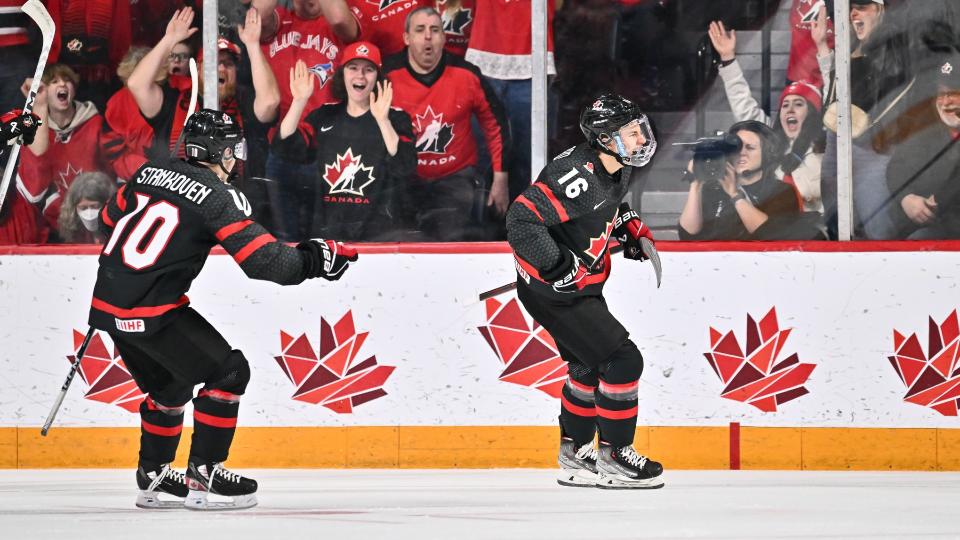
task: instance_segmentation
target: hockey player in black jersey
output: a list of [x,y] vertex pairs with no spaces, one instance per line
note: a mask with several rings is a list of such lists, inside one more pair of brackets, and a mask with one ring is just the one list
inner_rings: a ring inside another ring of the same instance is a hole
[[[579,123],[588,142],[564,151],[543,169],[536,182],[514,201],[507,214],[508,239],[515,256],[518,278],[517,294],[526,309],[555,339],[562,358],[568,363],[569,376],[562,391],[560,420],[561,438],[559,457],[560,485],[618,489],[663,487],[661,464],[637,453],[632,446],[637,422],[638,384],[644,360],[623,326],[610,313],[601,292],[610,271],[609,241],[612,235],[623,245],[626,258],[645,260],[639,239],[654,237],[629,205],[621,202],[629,186],[629,167],[642,167],[651,160],[657,145],[648,120],[635,104],[615,94],[604,94],[583,110]],[[599,452],[593,445],[599,430]]]
[[[329,240],[307,240],[294,248],[281,243],[250,218],[251,208],[243,194],[228,183],[238,160],[245,158],[245,146],[239,126],[229,114],[204,109],[189,117],[183,132],[187,160],[173,159],[147,162],[101,211],[102,225],[110,234],[103,248],[90,313],[90,325],[109,333],[136,383],[147,397],[140,407],[142,429],[137,480],[140,491],[136,506],[147,508],[184,507],[199,510],[249,507],[256,504],[257,482],[223,468],[236,428],[239,403],[251,375],[248,363],[241,351],[232,349],[218,331],[190,306],[185,293],[201,270],[212,247],[221,244],[249,277],[291,286],[313,277],[337,280],[357,256],[354,250]],[[185,405],[193,398],[194,427],[186,475],[171,469],[182,430]],[[222,495],[227,501],[210,501],[208,494]],[[204,384],[194,398],[193,387]]]

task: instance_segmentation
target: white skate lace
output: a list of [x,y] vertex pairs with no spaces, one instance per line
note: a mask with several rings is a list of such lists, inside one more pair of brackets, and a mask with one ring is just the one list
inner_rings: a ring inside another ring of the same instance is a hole
[[592,442],[584,445],[579,448],[576,453],[575,457],[580,460],[592,460],[596,462],[598,458],[598,452]]
[[165,464],[160,471],[152,481],[148,487],[148,491],[154,491],[162,483],[164,479],[169,477],[173,481],[181,484],[185,484],[185,474],[177,471]]
[[232,472],[226,469],[219,463],[214,465],[213,470],[210,476],[211,482],[212,482],[214,476],[218,475],[225,479],[226,481],[234,483],[238,483],[242,477],[240,474]]
[[618,453],[623,460],[630,465],[638,469],[643,469],[648,459],[647,457],[636,453],[632,446],[626,446],[619,449]]

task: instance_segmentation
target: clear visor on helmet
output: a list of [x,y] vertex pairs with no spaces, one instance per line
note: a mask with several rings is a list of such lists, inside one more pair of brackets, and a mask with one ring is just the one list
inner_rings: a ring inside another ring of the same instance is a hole
[[629,122],[620,128],[612,137],[615,148],[615,152],[619,155],[621,162],[625,165],[636,167],[643,167],[651,160],[657,148],[657,144],[650,124],[645,114]]

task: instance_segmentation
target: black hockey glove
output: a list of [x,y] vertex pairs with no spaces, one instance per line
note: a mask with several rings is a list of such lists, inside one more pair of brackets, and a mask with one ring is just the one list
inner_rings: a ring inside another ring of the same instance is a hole
[[18,138],[21,138],[21,144],[26,145],[32,144],[37,129],[42,123],[41,119],[36,115],[31,113],[24,114],[21,109],[14,109],[0,116],[0,140],[11,145],[16,143]]
[[309,266],[306,273],[306,278],[313,278],[320,277],[332,281],[338,280],[346,270],[351,262],[357,260],[358,256],[357,252],[354,248],[346,246],[336,241],[320,239],[314,239],[299,243],[297,248],[308,254]]
[[587,268],[579,258],[569,250],[562,250],[561,254],[562,256],[561,262],[557,265],[556,270],[544,273],[541,277],[558,293],[570,293],[577,292],[580,288],[579,283],[588,273]]
[[642,222],[637,212],[631,209],[627,203],[620,204],[620,210],[614,226],[614,236],[624,248],[624,257],[628,259],[642,261],[647,260],[640,244],[640,238],[646,238],[653,242],[654,240],[652,233],[648,227]]

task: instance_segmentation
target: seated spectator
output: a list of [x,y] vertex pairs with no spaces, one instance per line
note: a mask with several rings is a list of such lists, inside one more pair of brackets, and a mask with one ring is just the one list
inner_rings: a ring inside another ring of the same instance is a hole
[[[132,47],[117,68],[117,75],[125,85],[108,100],[104,115],[106,123],[122,141],[118,157],[111,163],[118,178],[125,181],[132,177],[136,170],[147,161],[146,153],[153,143],[154,132],[152,128],[138,111],[136,101],[127,87],[126,83],[136,66],[151,49],[144,47]],[[167,79],[168,69],[164,66],[157,70],[155,81],[162,85]]]
[[935,106],[939,121],[897,146],[894,151],[886,176],[892,199],[890,210],[896,229],[896,238],[917,239],[960,239],[960,182],[960,105],[960,54],[954,54],[943,60],[939,68]]
[[399,197],[416,168],[416,155],[410,118],[404,111],[390,108],[393,92],[391,83],[383,78],[380,52],[371,42],[357,42],[346,47],[332,82],[334,94],[340,101],[317,108],[298,126],[297,122],[315,86],[315,78],[299,60],[290,79],[293,101],[272,144],[282,158],[299,163],[317,163],[317,198],[310,236],[353,241],[395,240],[401,201]]
[[107,201],[117,190],[116,182],[106,175],[99,172],[89,172],[78,175],[68,190],[63,202],[59,219],[59,235],[61,240],[66,243],[87,244],[104,244],[105,234],[100,228],[100,214]]
[[[185,122],[191,91],[189,79],[172,75],[167,84],[161,86],[157,78],[174,47],[198,31],[190,26],[195,15],[190,7],[177,11],[170,21],[163,39],[139,62],[128,80],[127,85],[140,111],[154,131],[154,138],[147,157],[158,159],[168,156],[176,144]],[[218,41],[218,97],[220,109],[237,119],[251,148],[266,148],[267,132],[277,120],[280,95],[276,80],[260,47],[261,23],[257,9],[249,9],[244,26],[239,34],[248,54],[253,81],[253,90],[237,84],[237,65],[240,55],[240,47],[221,37]],[[246,192],[249,178],[264,176],[265,156],[263,152],[252,152],[235,173],[240,188]],[[260,194],[246,194],[255,207],[264,199]],[[203,95],[202,80],[199,95]]]
[[[95,105],[88,101],[81,102],[74,99],[81,79],[71,68],[62,64],[52,64],[45,69],[42,78],[45,89],[44,105],[34,109],[44,123],[40,131],[47,132],[48,146],[43,152],[35,153],[32,146],[24,149],[19,174],[22,180],[22,191],[29,202],[40,205],[43,215],[51,227],[56,229],[62,198],[77,175],[86,172],[100,172],[113,173],[110,163],[118,157],[123,143],[104,122]],[[24,91],[30,86],[28,81],[24,83]]]
[[800,212],[793,188],[777,179],[774,172],[781,143],[773,130],[761,122],[749,120],[734,124],[727,132],[740,138],[741,148],[740,153],[727,163],[723,177],[717,181],[696,178],[691,181],[688,196],[679,220],[680,240],[737,240],[774,239],[788,236],[787,231]]
[[720,20],[710,23],[708,34],[721,59],[719,73],[724,83],[725,91],[736,121],[755,120],[771,125],[783,141],[787,141],[787,148],[775,172],[778,178],[796,187],[805,211],[822,212],[821,189],[821,164],[823,156],[825,135],[822,126],[822,98],[819,88],[803,81],[794,82],[783,89],[780,98],[778,115],[774,118],[768,117],[752,94],[749,85],[735,56],[736,34],[732,29],[728,31]]
[[[0,245],[36,244],[46,242],[49,230],[34,205],[30,204],[20,192],[18,182],[10,181],[0,203]],[[48,142],[45,133],[40,133],[40,118],[37,114],[25,115],[19,108],[0,114],[0,163],[4,163],[9,154],[8,150],[13,144],[36,145],[33,150],[39,153]],[[44,107],[45,94],[41,89],[35,101],[35,106],[39,103]]]
[[445,37],[445,49],[455,56],[463,57],[466,53],[473,27],[473,21],[476,14],[476,0],[436,0],[436,8],[441,15]]
[[379,48],[384,57],[398,53],[404,48],[403,33],[404,23],[407,15],[414,9],[432,4],[432,0],[415,0],[389,1],[347,0],[348,5],[358,21],[360,31],[359,38],[365,41],[371,42]]
[[[417,177],[410,185],[411,208],[415,227],[430,239],[444,241],[462,240],[476,234],[470,229],[476,195],[482,197],[478,204],[488,206],[496,216],[503,216],[509,203],[508,178],[505,168],[505,147],[508,143],[507,121],[499,100],[483,82],[476,66],[445,51],[441,17],[433,7],[417,8],[408,15],[404,35],[407,51],[389,59],[385,68],[386,77],[393,83],[395,103],[412,117],[418,155]],[[489,194],[485,190],[486,180],[477,173],[477,144],[471,128],[471,119],[476,116],[485,134],[494,172]]]

